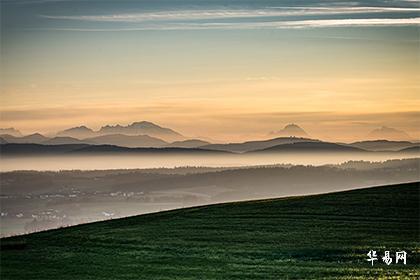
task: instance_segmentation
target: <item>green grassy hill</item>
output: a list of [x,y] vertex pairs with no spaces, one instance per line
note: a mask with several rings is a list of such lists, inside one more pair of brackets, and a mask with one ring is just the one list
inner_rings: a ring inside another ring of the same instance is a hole
[[[1,279],[215,279],[296,279],[337,278],[358,279],[389,277],[415,279],[420,277],[420,183],[411,183],[312,196],[230,203],[177,210],[89,224],[1,240]],[[377,250],[379,260],[385,250],[390,250],[392,255],[399,249],[408,252],[407,265],[394,264],[387,266],[380,260],[372,266],[366,261],[368,250]]]

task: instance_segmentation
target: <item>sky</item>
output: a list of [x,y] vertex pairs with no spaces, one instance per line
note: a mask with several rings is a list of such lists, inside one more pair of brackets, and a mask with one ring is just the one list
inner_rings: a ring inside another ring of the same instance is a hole
[[362,139],[370,131],[381,126],[388,126],[403,130],[416,139],[420,139],[420,2],[411,0],[353,1],[264,0],[258,1],[236,0],[139,0],[90,0],[0,0],[1,18],[0,33],[0,127],[14,127],[25,133],[39,132],[47,134],[73,126],[85,125],[95,129],[107,124],[126,124],[136,121],[147,120],[178,131],[187,136],[208,138],[220,141],[233,141],[267,138],[269,132],[279,130],[290,122],[300,125],[313,137],[328,140],[349,141]]

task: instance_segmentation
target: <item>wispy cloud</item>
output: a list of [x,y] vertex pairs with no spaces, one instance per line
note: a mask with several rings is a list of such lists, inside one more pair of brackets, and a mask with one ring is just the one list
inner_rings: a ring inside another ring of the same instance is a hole
[[420,12],[420,8],[383,7],[271,7],[266,9],[248,10],[190,10],[168,11],[145,13],[111,14],[112,15],[40,15],[40,17],[45,18],[59,20],[96,21],[94,22],[129,22],[133,23],[138,22],[169,20],[198,20],[202,19],[243,18],[277,17],[284,16],[296,16],[319,15],[349,14],[372,13],[399,12]]
[[292,21],[284,22],[279,22],[278,28],[287,27],[327,27],[350,26],[384,26],[397,25],[401,26],[412,25],[420,25],[420,18],[419,17],[415,18],[404,18],[398,19],[392,18],[382,19],[384,18],[374,19],[337,19],[315,20]]
[[157,30],[191,30],[232,29],[270,29],[305,28],[341,27],[350,26],[420,26],[420,17],[414,18],[401,18],[403,19],[389,18],[351,19],[328,19],[306,20],[284,21],[259,22],[243,23],[194,23],[164,24],[146,25],[138,27],[128,28],[44,28],[41,30],[62,31],[98,32],[136,31]]

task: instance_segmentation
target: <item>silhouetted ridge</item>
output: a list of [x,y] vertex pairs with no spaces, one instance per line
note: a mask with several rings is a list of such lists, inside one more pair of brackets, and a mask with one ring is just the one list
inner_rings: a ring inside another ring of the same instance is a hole
[[310,139],[306,138],[290,137],[278,137],[278,138],[256,141],[249,141],[241,143],[217,144],[213,144],[202,146],[201,148],[209,149],[214,150],[218,150],[236,152],[246,152],[250,151],[263,149],[271,147],[282,144],[287,144],[299,142],[319,142],[319,140]]
[[44,145],[40,144],[20,143],[9,143],[7,144],[2,144],[0,150],[0,155],[26,155],[37,154],[41,155],[52,154],[66,154],[90,145],[84,144],[77,144],[55,145]]
[[366,152],[365,150],[358,148],[331,143],[321,142],[297,142],[299,143],[284,144],[275,146],[260,150],[252,151],[255,152]]
[[29,144],[15,144],[7,143],[5,144],[1,144],[0,155],[23,155],[36,154],[40,155],[47,154],[90,154],[113,153],[123,153],[127,154],[144,153],[154,153],[152,154],[160,153],[169,154],[173,153],[194,154],[215,154],[226,153],[228,152],[209,150],[198,148],[181,148],[173,147],[151,148],[131,148],[112,145],[99,145],[77,144],[55,145]]
[[346,145],[367,150],[374,151],[397,151],[406,148],[414,146],[418,145],[417,144],[407,141],[401,141],[381,140],[372,140],[368,141],[360,141],[348,144]]
[[403,152],[406,153],[404,152],[410,153],[408,152],[412,153],[410,152],[416,153],[420,153],[420,146],[415,146],[406,148],[400,150],[399,152]]

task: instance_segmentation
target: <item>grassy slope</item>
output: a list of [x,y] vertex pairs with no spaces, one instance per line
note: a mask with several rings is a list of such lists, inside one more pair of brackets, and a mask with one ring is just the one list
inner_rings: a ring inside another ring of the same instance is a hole
[[[202,279],[206,278],[231,279],[266,279],[340,277],[353,279],[383,276],[404,276],[409,279],[420,277],[419,263],[420,259],[419,214],[419,183],[413,183],[313,196],[223,204],[165,212],[84,225],[2,240],[1,263],[1,279]],[[384,250],[406,250],[408,254],[408,264],[387,266],[378,261],[373,268],[366,260],[369,249],[376,249],[381,256]]]

